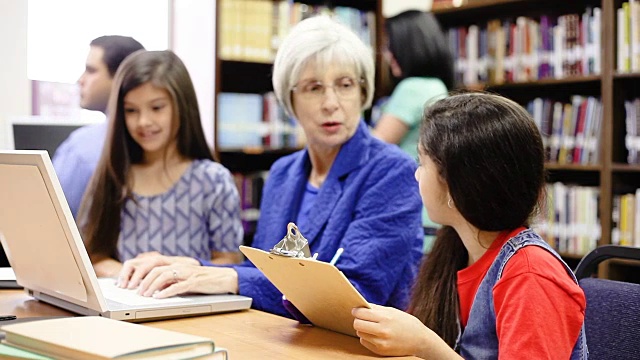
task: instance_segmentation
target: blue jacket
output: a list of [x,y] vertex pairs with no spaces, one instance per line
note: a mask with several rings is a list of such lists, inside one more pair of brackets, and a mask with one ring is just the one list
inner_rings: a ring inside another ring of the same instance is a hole
[[[394,145],[386,144],[370,135],[365,123],[361,122],[354,136],[343,145],[325,181],[320,189],[309,217],[311,221],[304,235],[309,241],[311,253],[319,253],[318,260],[329,262],[340,246],[345,250],[336,265],[369,302],[404,309],[408,302],[408,297],[422,253],[423,233],[421,222],[421,202],[417,183],[414,177],[416,163]],[[288,223],[295,220],[312,166],[306,149],[280,159],[272,166],[264,188],[256,234],[252,246],[267,251],[285,236]],[[282,305],[281,293],[248,261],[233,267],[238,271],[239,293],[253,298],[253,307],[260,310],[291,317]]]

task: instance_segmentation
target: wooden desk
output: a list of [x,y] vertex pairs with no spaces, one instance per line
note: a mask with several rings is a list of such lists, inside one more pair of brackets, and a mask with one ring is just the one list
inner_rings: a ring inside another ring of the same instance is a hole
[[[310,326],[299,325],[296,321],[256,310],[250,310],[223,314],[150,322],[144,325],[212,338],[217,346],[227,348],[231,359],[296,359],[300,360],[329,359],[363,359],[380,358],[362,346],[357,338]],[[14,314],[19,318],[45,316],[70,316],[74,314],[61,309],[33,299],[21,290],[0,290],[0,314]],[[398,359],[418,359],[414,357],[399,357]]]

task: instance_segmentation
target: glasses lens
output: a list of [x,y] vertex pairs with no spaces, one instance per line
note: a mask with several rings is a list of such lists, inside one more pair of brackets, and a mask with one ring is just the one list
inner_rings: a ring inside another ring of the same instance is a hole
[[324,86],[321,82],[317,81],[311,81],[302,85],[301,89],[301,93],[305,95],[312,96],[321,96],[323,95],[325,91]]
[[342,77],[344,78],[337,79],[334,84],[334,88],[336,91],[337,95],[343,98],[350,98],[357,94],[357,87],[356,83],[354,79],[349,77]]

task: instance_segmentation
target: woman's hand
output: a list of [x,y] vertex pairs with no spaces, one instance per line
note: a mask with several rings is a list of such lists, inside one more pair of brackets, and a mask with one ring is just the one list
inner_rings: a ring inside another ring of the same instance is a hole
[[412,355],[432,359],[460,359],[459,355],[452,350],[441,338],[412,315],[394,308],[371,304],[372,309],[360,308],[353,308],[352,313],[355,318],[354,327],[362,345],[377,354],[385,356],[401,356]]
[[231,268],[207,267],[182,264],[172,264],[174,265],[156,267],[150,271],[140,284],[138,288],[138,294],[145,296],[152,296],[155,298],[164,298],[185,293],[203,293],[207,294],[238,293],[238,281],[237,272]]
[[134,289],[138,287],[143,279],[148,275],[151,270],[159,266],[164,266],[178,264],[199,265],[199,262],[195,259],[187,257],[175,256],[165,256],[155,251],[153,252],[141,253],[136,258],[126,261],[119,270],[117,285],[122,288]]

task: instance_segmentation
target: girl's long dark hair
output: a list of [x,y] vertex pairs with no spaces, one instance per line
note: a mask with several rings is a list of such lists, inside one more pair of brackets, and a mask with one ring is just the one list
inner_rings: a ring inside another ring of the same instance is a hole
[[[420,136],[420,148],[437,166],[441,179],[447,184],[450,195],[457,209],[466,220],[480,231],[498,231],[514,229],[527,224],[530,217],[535,211],[544,186],[544,154],[541,136],[530,115],[518,104],[500,96],[483,93],[455,94],[437,102],[425,110]],[[458,331],[457,321],[459,309],[457,287],[457,271],[466,267],[468,260],[467,252],[458,234],[452,227],[444,226],[437,234],[431,253],[425,256],[415,284],[408,311],[417,317],[446,341],[450,346],[454,346]]]
[[142,163],[144,151],[133,139],[126,128],[124,112],[124,97],[130,91],[146,83],[150,83],[156,86],[167,90],[173,102],[174,118],[178,121],[177,142],[178,153],[189,159],[214,159],[207,145],[202,128],[196,94],[188,72],[182,61],[172,51],[139,51],[126,58],[116,73],[108,107],[109,129],[101,157],[82,202],[79,217],[80,228],[90,257],[94,262],[107,258],[118,259],[117,244],[120,231],[121,211],[126,200],[133,197],[129,175],[131,164]]
[[402,79],[394,79],[398,81],[408,77],[430,77],[440,79],[450,91],[454,89],[455,83],[454,65],[453,58],[448,42],[437,20],[433,14],[414,10],[410,10],[385,20],[385,28],[389,41],[389,50],[393,55],[402,70]]

